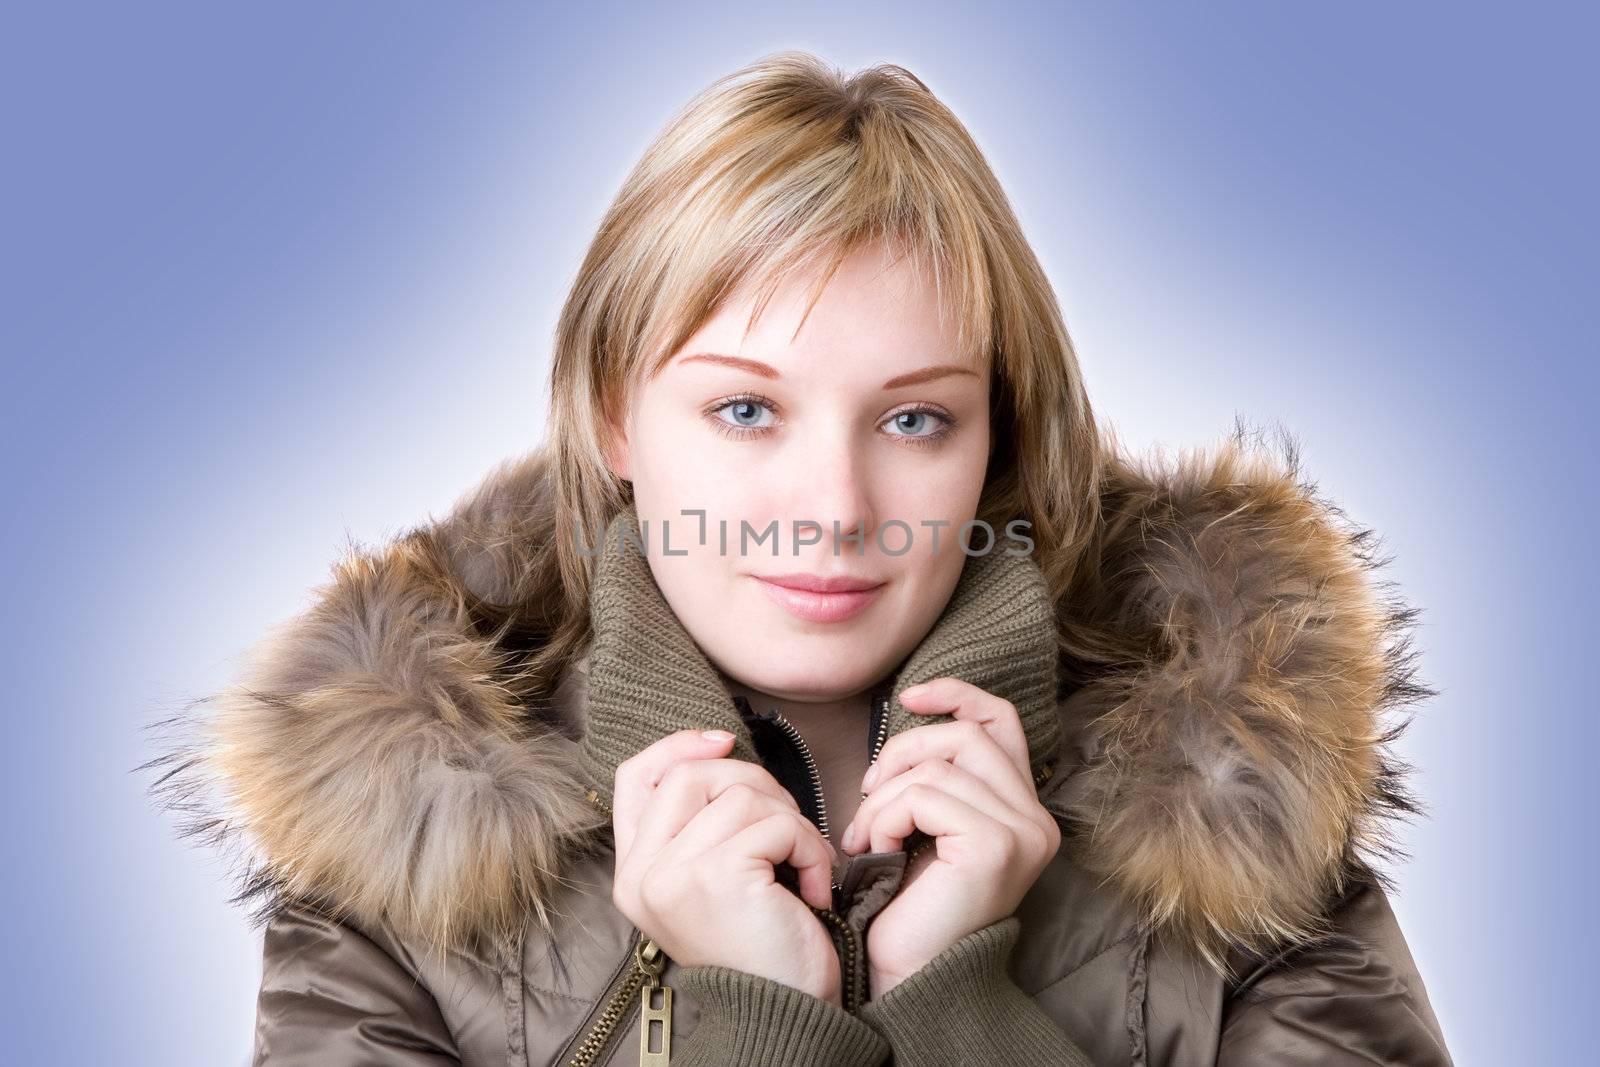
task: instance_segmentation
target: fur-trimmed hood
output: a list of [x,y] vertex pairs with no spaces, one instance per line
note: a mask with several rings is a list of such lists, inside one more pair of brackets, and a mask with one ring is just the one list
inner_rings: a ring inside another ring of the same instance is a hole
[[[1399,853],[1390,834],[1392,818],[1421,810],[1389,745],[1406,727],[1383,717],[1434,692],[1415,680],[1408,645],[1414,615],[1377,576],[1376,539],[1300,480],[1294,445],[1273,457],[1237,432],[1221,447],[1166,461],[1111,458],[1104,482],[1096,577],[1053,606],[1023,568],[1001,579],[967,561],[975,598],[1004,579],[1032,591],[1001,613],[1008,642],[1023,634],[1031,668],[1013,678],[1035,752],[1056,771],[1041,793],[1071,822],[1065,840],[1085,867],[1106,876],[1150,924],[1168,929],[1212,960],[1230,946],[1256,948],[1316,933],[1327,902],[1353,877],[1387,881],[1370,861]],[[533,914],[544,920],[572,854],[590,847],[607,822],[585,795],[598,778],[586,748],[597,703],[615,709],[594,723],[623,727],[631,691],[598,689],[594,655],[627,656],[612,623],[597,622],[595,648],[572,664],[553,696],[531,700],[517,683],[517,653],[488,634],[476,607],[519,585],[532,553],[529,530],[548,530],[547,458],[541,450],[498,466],[448,514],[375,549],[348,552],[307,611],[274,628],[251,650],[236,682],[163,724],[155,795],[181,816],[181,831],[226,849],[241,871],[241,899],[262,903],[261,918],[286,899],[309,899],[435,946],[501,933]],[[1057,654],[1052,615],[1105,634],[1104,647],[1142,650],[1117,662],[1088,664]],[[689,672],[665,678],[738,733],[738,718],[689,644]],[[952,627],[996,617],[994,603],[959,596],[946,613]],[[911,657],[935,677],[981,661]],[[637,633],[673,634],[670,615]],[[894,732],[917,721],[897,706]],[[893,691],[923,675],[900,672]]]

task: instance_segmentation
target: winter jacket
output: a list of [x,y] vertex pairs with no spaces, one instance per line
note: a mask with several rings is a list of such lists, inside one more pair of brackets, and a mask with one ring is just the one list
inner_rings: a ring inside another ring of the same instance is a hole
[[[342,559],[307,609],[262,638],[237,682],[209,703],[163,757],[158,793],[185,816],[184,829],[228,850],[264,923],[264,964],[257,1011],[256,1063],[318,1065],[819,1064],[1447,1065],[1451,1057],[1386,893],[1394,886],[1377,864],[1392,819],[1419,809],[1388,746],[1399,731],[1382,716],[1427,694],[1408,664],[1408,610],[1377,579],[1371,538],[1281,465],[1229,449],[1163,466],[1113,462],[1103,485],[1097,583],[1073,603],[1054,604],[1035,561],[997,551],[969,557],[945,613],[873,697],[867,731],[873,754],[896,733],[945,718],[912,715],[893,696],[911,683],[954,674],[1014,703],[1026,732],[1040,803],[1060,820],[1063,845],[1012,916],[969,934],[882,997],[867,987],[866,928],[897,891],[918,836],[901,851],[840,857],[831,909],[812,909],[833,935],[844,981],[844,1006],[730,967],[677,965],[613,906],[609,794],[617,764],[674,729],[723,727],[737,735],[732,755],[767,765],[816,822],[824,816],[820,789],[796,741],[772,717],[735,700],[665,603],[644,559],[615,533],[639,531],[631,507],[618,515],[594,566],[589,643],[550,692],[529,692],[517,672],[530,640],[495,619],[539,617],[538,605],[497,613],[524,587],[535,535],[551,530],[549,472],[541,452],[499,465],[445,517]],[[1055,623],[1064,610],[1114,633],[1147,637],[1139,660],[1089,669],[1063,657]]]

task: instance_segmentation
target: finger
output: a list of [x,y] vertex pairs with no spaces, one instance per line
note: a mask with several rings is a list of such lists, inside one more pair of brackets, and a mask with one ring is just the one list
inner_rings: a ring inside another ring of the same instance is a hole
[[738,782],[719,792],[717,796],[694,811],[683,827],[664,844],[662,854],[667,846],[698,855],[724,843],[746,827],[776,814],[788,815],[798,820],[802,827],[818,833],[815,826],[795,805],[779,799],[745,782]]
[[874,820],[870,835],[870,847],[873,852],[899,851],[914,829],[939,839],[936,845],[941,858],[948,858],[952,851],[974,847],[993,848],[995,842],[1009,841],[1009,828],[944,790],[916,783],[903,791],[882,809]]
[[711,830],[705,836],[716,842],[710,848],[697,853],[690,850],[689,843],[702,840],[698,828],[679,835],[658,862],[692,862],[707,870],[758,869],[766,877],[776,881],[775,865],[787,862],[797,871],[801,898],[819,908],[832,906],[833,857],[819,832],[803,815],[783,811],[775,812],[742,827],[730,836],[718,822],[723,816],[708,805],[694,821],[705,819]]
[[845,851],[853,853],[870,843],[872,827],[881,811],[910,786],[923,785],[945,791],[998,822],[1017,828],[1028,821],[1026,814],[1017,810],[986,781],[945,760],[926,760],[878,785],[859,807],[845,830],[844,839],[850,841]]
[[988,782],[1011,806],[1022,807],[1037,802],[1037,793],[1030,776],[1019,770],[1015,761],[983,726],[972,721],[958,720],[912,728],[897,735],[884,745],[863,781],[863,802],[885,782],[925,761],[944,760]]
[[655,789],[668,770],[677,763],[687,760],[723,758],[731,749],[734,735],[727,731],[680,730],[661,738],[618,765],[614,777],[612,806],[617,855],[620,860],[629,853],[639,818],[650,806]]
[[706,806],[731,789],[743,786],[803,818],[797,801],[764,767],[742,760],[721,758],[705,760],[683,760],[669,767],[651,795],[650,804],[635,824],[629,850],[622,859],[628,868],[646,864]]
[[977,686],[952,676],[946,676],[903,690],[899,695],[900,702],[908,709],[919,715],[949,714],[958,720],[977,722],[1017,764],[1020,771],[1031,779],[1027,738],[1016,709],[1012,703]]
[[[809,881],[821,880],[820,907],[830,906],[834,866],[841,854],[801,810],[787,790],[761,768],[771,789],[751,788],[746,781],[731,786],[693,815],[688,822],[661,850],[664,857],[669,846],[679,855],[699,856],[726,842],[747,826],[776,813],[789,815],[796,821],[800,836],[815,838],[821,845],[826,859],[820,875],[808,875],[801,870],[802,888]],[[780,798],[774,799],[771,790],[776,790]]]

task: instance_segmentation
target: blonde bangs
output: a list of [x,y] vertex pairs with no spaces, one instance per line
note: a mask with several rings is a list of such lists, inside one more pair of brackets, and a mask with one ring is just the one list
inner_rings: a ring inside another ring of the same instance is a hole
[[631,260],[626,270],[649,295],[649,306],[634,309],[637,345],[618,370],[650,377],[712,315],[736,294],[752,296],[757,318],[780,286],[800,276],[816,278],[805,309],[809,311],[844,258],[863,246],[880,243],[898,258],[908,255],[920,279],[927,272],[956,331],[961,355],[981,355],[992,346],[991,263],[997,242],[984,226],[980,207],[989,191],[974,186],[982,158],[952,115],[933,123],[914,113],[940,106],[910,74],[889,65],[857,74],[843,96],[836,87],[842,75],[805,53],[782,53],[715,81],[674,116],[631,175],[611,221]]

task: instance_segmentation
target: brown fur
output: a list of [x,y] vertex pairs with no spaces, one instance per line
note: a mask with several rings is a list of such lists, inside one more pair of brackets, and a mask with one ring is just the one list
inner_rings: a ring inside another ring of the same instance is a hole
[[[1068,711],[1085,729],[1092,758],[1060,780],[1080,860],[1118,886],[1147,916],[1215,962],[1229,946],[1259,948],[1314,935],[1327,902],[1352,878],[1382,878],[1368,862],[1392,848],[1389,817],[1420,810],[1387,746],[1405,727],[1383,725],[1381,714],[1433,694],[1414,680],[1406,636],[1414,615],[1377,580],[1372,538],[1300,480],[1294,447],[1276,459],[1238,432],[1220,448],[1164,464],[1109,457],[1094,559],[1057,605]],[[437,946],[511,933],[527,914],[543,921],[569,851],[587,846],[601,822],[582,798],[565,702],[551,698],[548,676],[526,671],[548,608],[525,600],[553,524],[544,453],[501,465],[443,521],[425,523],[377,551],[349,550],[308,611],[276,628],[253,651],[239,682],[206,701],[214,713],[174,717],[154,792],[184,816],[182,830],[231,850],[244,872],[241,898],[261,901],[263,917],[285,898],[306,898]]]
[[1415,680],[1408,633],[1416,615],[1376,580],[1372,532],[1351,526],[1340,510],[1299,479],[1298,450],[1285,434],[1283,460],[1274,459],[1241,428],[1220,451],[1185,455],[1167,469],[1120,459],[1107,468],[1097,578],[1063,600],[1062,609],[1101,632],[1100,648],[1121,646],[1123,661],[1089,667],[1068,657],[1067,675],[1075,680],[1068,706],[1086,721],[1096,757],[1064,786],[1085,864],[1121,885],[1153,924],[1167,927],[1217,967],[1229,946],[1255,951],[1316,936],[1327,904],[1355,878],[1389,884],[1372,864],[1381,855],[1399,855],[1389,832],[1390,816],[1422,811],[1402,781],[1407,770],[1386,748],[1408,724],[1385,726],[1381,714],[1435,694]]

